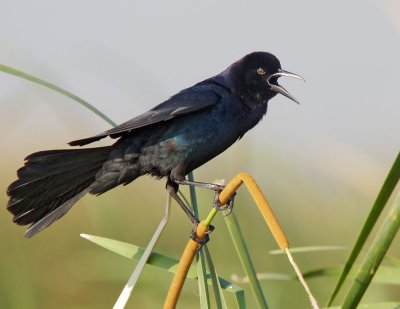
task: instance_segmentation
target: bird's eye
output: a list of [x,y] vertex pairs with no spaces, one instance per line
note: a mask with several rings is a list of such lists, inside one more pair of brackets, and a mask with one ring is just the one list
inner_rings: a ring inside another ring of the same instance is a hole
[[257,69],[257,73],[260,75],[265,75],[266,73],[261,67]]

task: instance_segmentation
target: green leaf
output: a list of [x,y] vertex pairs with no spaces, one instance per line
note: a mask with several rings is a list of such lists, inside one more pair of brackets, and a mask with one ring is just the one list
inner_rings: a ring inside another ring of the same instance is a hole
[[92,105],[86,101],[81,98],[62,88],[56,85],[24,72],[11,67],[7,66],[3,64],[0,64],[0,71],[13,75],[32,82],[43,86],[47,88],[57,92],[74,100],[88,109],[113,126],[117,125],[113,121],[100,111]]
[[[396,267],[384,266],[380,266],[373,279],[372,283],[377,284],[387,284],[400,285],[400,268]],[[312,278],[328,276],[336,276],[340,274],[342,270],[342,267],[332,267],[328,268],[323,268],[311,270],[303,273],[304,278],[310,279]],[[349,272],[347,279],[354,279],[357,273],[357,270],[353,270]],[[293,275],[292,279],[297,279]]]
[[209,251],[207,246],[204,246],[203,252],[204,251],[207,262],[208,268],[210,272],[210,276],[212,283],[213,288],[214,290],[215,299],[216,303],[218,309],[219,308],[227,309],[227,305],[223,294],[221,286],[219,282],[217,273],[215,268]]
[[400,176],[400,151],[377,197],[365,223],[361,231],[349,257],[339,278],[337,282],[334,290],[328,302],[328,307],[332,304],[334,300],[341,288],[346,278],[371,232],[383,209],[397,184],[399,180]]
[[165,210],[165,215],[164,215],[154,233],[143,252],[140,259],[137,264],[134,270],[116,302],[114,305],[115,308],[125,308],[127,303],[136,284],[146,264],[148,259],[152,252],[165,227],[168,222],[169,215],[171,203],[171,196],[167,195]]
[[[342,250],[346,250],[347,248],[343,246],[305,246],[303,247],[290,247],[290,252],[293,253],[305,253],[312,252],[329,251]],[[278,250],[272,250],[268,252],[272,255],[286,254],[285,253],[285,252],[280,249],[276,249]]]
[[[357,309],[399,309],[400,307],[400,301],[396,302],[390,302],[378,303],[364,304],[360,304],[358,307],[357,305]],[[322,309],[341,309],[341,307],[337,306],[333,307],[329,307],[321,308]]]
[[[373,279],[372,283],[377,284],[385,284],[400,285],[400,268],[396,267],[386,266],[380,266]],[[324,277],[338,276],[341,272],[343,268],[341,267],[328,267],[324,268],[313,269],[302,273],[305,279],[310,279]],[[287,281],[298,280],[298,276],[281,273],[257,273],[258,280],[268,280]],[[241,284],[248,284],[249,280],[247,276],[241,277],[235,275],[231,276],[232,281]],[[348,275],[347,279],[354,279],[356,274],[356,270],[352,270]]]
[[388,262],[392,264],[393,266],[400,267],[400,259],[396,258],[395,257],[386,255],[384,259]]
[[[81,234],[81,238],[82,237],[92,242],[117,254],[132,260],[138,261],[141,257],[145,249],[141,247],[130,244],[123,242],[111,239],[97,236],[85,234]],[[157,267],[172,273],[175,273],[178,266],[179,261],[173,258],[160,254],[153,252],[148,259],[147,264]],[[189,271],[188,276],[193,279],[197,279],[196,270],[192,266]]]
[[[210,297],[208,288],[206,272],[207,272],[207,267],[203,249],[196,256],[197,265],[198,283],[199,288],[200,308],[203,309],[207,309],[211,307],[210,301]],[[189,187],[191,204],[193,211],[194,215],[199,219],[199,212],[196,193],[195,186],[191,185]],[[189,181],[194,181],[194,175],[192,171],[188,176]],[[187,200],[186,203],[187,205]]]
[[218,277],[219,282],[219,286],[224,290],[229,292],[234,293],[236,301],[237,307],[237,308],[241,309],[245,309],[246,307],[244,289],[237,285],[220,277]]
[[210,294],[209,293],[207,281],[207,272],[205,258],[204,250],[202,249],[197,255],[196,260],[197,258],[197,266],[198,284],[199,288],[200,308],[202,309],[206,309],[211,308]]
[[240,230],[238,222],[233,212],[228,216],[224,217],[226,223],[232,240],[244,270],[249,279],[250,285],[259,307],[262,308],[268,308],[268,306],[259,281],[256,274],[254,265],[253,264],[242,234]]
[[400,227],[400,193],[399,191],[390,211],[386,216],[384,221],[369,249],[351,286],[346,296],[342,306],[343,309],[351,308],[355,308],[359,303],[361,299],[378,269],[378,268]]
[[[262,280],[269,280],[286,281],[297,280],[297,276],[281,273],[257,273],[257,279],[261,281]],[[232,274],[231,276],[231,280],[236,283],[241,284],[248,284],[250,279],[246,276],[240,276],[236,274]]]
[[[82,237],[94,243],[115,253],[131,260],[138,261],[141,257],[144,251],[144,248],[127,243],[107,238],[85,234],[81,234]],[[179,260],[154,252],[152,252],[146,264],[160,268],[171,273],[175,273],[179,263]],[[237,300],[241,302],[244,300],[244,290],[237,285],[225,279],[218,277],[219,283],[222,289],[230,293],[234,293]],[[191,266],[188,273],[188,278],[198,280],[196,268]],[[207,274],[207,285],[212,285],[211,279],[209,274]],[[245,308],[244,306],[239,308]]]

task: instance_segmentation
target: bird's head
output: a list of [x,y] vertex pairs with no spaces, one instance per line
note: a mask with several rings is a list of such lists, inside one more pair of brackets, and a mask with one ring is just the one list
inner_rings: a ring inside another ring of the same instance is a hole
[[297,103],[299,103],[285,88],[278,84],[278,78],[283,76],[292,77],[304,80],[301,76],[282,70],[279,60],[272,54],[265,52],[254,52],[247,55],[232,65],[226,72],[234,91],[242,100],[246,104],[250,105],[267,103],[269,99],[273,97],[278,93],[282,94]]

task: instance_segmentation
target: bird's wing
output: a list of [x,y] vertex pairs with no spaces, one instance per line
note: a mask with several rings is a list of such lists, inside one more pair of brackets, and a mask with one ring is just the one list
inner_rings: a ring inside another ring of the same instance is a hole
[[220,95],[214,91],[212,85],[208,85],[203,82],[203,83],[197,85],[182,91],[150,110],[134,118],[100,134],[87,138],[73,141],[68,144],[72,146],[80,146],[85,145],[109,136],[113,138],[116,138],[134,130],[157,123],[170,120],[170,119],[197,111],[218,103],[220,99]]

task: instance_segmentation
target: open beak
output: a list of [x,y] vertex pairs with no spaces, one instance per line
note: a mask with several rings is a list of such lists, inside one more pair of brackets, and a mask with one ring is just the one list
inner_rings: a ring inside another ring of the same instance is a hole
[[273,74],[268,77],[267,82],[270,87],[270,90],[274,91],[283,95],[292,100],[298,104],[300,104],[297,99],[286,90],[283,86],[270,83],[270,79],[274,77],[278,78],[279,77],[284,76],[296,78],[304,81],[306,80],[302,77],[296,74],[280,69],[279,68],[278,72]]

